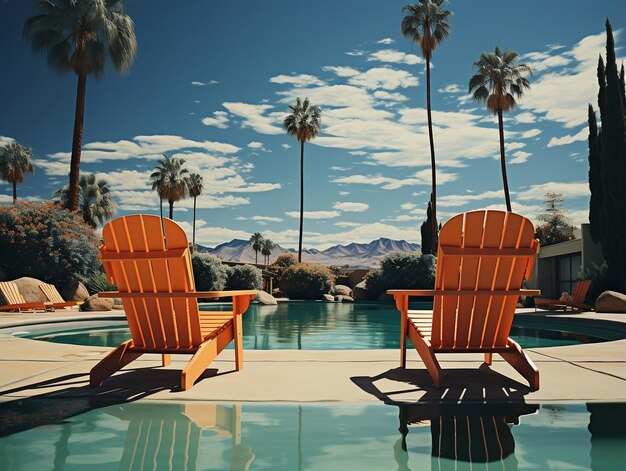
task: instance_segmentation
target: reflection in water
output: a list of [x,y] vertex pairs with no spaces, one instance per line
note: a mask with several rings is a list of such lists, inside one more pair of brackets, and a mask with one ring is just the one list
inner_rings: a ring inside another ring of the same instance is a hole
[[400,404],[399,409],[399,417],[401,437],[394,446],[394,453],[399,471],[410,471],[408,455],[407,440],[410,426],[429,426],[431,438],[431,470],[481,469],[480,464],[485,464],[484,469],[518,470],[518,463],[515,456],[515,441],[511,432],[511,424],[519,424],[519,416],[536,413],[540,406],[523,404],[517,405],[441,405],[419,404]]

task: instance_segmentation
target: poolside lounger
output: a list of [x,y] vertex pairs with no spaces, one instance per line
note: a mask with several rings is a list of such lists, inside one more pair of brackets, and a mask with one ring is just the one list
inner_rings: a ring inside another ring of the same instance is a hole
[[560,309],[567,310],[568,307],[574,309],[589,311],[594,310],[593,306],[584,303],[591,284],[591,280],[585,280],[583,281],[578,281],[575,283],[571,301],[554,300],[541,298],[535,298],[535,307],[540,307],[552,310],[553,309]]
[[19,291],[18,286],[12,282],[0,282],[0,292],[1,296],[7,304],[0,306],[0,311],[32,312],[37,311],[44,312],[54,310],[52,303],[42,302],[43,301],[27,303]]
[[61,308],[77,306],[80,303],[77,301],[65,301],[60,294],[54,285],[46,283],[42,283],[38,285],[40,290],[48,300],[52,303],[52,307],[56,309]]
[[[118,347],[92,369],[90,375],[90,385],[99,386],[108,377],[144,353],[158,353],[163,355],[163,366],[170,364],[170,354],[194,354],[182,371],[180,387],[184,390],[190,388],[215,357],[234,339],[235,343],[235,364],[237,371],[243,367],[243,359],[241,315],[246,311],[255,292],[251,290],[212,292],[196,292],[187,238],[183,229],[172,220],[150,215],[133,215],[115,219],[103,227],[103,244],[100,249],[100,254],[107,278],[118,286],[119,291],[100,293],[100,297],[120,297],[122,301],[132,338]],[[232,297],[232,310],[215,312],[199,311],[197,298],[217,298]]]
[[[539,389],[539,371],[518,344],[508,337],[519,295],[540,295],[540,290],[519,290],[524,278],[529,279],[539,243],[534,239],[534,228],[529,220],[517,214],[500,211],[480,210],[457,215],[448,221],[440,231],[437,270],[434,290],[388,290],[394,296],[397,308],[401,313],[401,366],[406,367],[406,338],[409,337],[425,365],[436,387],[443,387],[442,371],[434,353],[484,353],[485,364],[492,364],[492,353],[498,353],[525,378],[533,389]],[[409,311],[409,297],[434,295],[433,312]]]

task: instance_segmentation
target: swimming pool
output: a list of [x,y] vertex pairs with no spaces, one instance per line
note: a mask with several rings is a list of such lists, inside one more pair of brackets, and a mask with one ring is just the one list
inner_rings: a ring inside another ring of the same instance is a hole
[[[264,350],[297,349],[310,350],[377,349],[399,349],[399,314],[393,305],[388,303],[363,303],[283,302],[273,306],[252,304],[243,318],[244,349]],[[526,348],[570,345],[619,339],[626,336],[623,331],[608,327],[603,329],[595,323],[582,320],[550,319],[528,316],[516,316],[511,332],[512,338]],[[16,335],[23,337],[54,342],[83,345],[115,347],[130,337],[126,323],[117,321],[98,325],[59,326],[23,327]]]
[[468,406],[415,404],[411,405],[351,404],[220,404],[201,402],[170,402],[142,401],[106,405],[82,398],[70,400],[56,399],[31,399],[0,404],[0,468],[4,471],[29,471],[34,469],[93,470],[152,470],[156,469],[193,470],[360,470],[476,470],[499,469],[539,470],[545,469],[611,471],[626,468],[626,434],[622,425],[626,420],[625,404],[477,405]]

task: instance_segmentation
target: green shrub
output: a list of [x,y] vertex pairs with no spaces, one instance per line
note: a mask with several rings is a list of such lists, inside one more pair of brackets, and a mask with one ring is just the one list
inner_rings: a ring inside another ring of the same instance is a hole
[[53,284],[62,289],[86,278],[93,273],[101,270],[100,263],[97,258],[99,242],[93,229],[76,214],[63,209],[51,202],[38,203],[28,202],[19,202],[14,205],[0,205],[0,269],[10,280],[26,276],[33,277]]
[[100,271],[97,271],[88,276],[84,281],[85,288],[87,289],[90,295],[105,291],[117,291],[117,286],[114,284],[110,284],[109,280],[104,272]]
[[282,274],[279,283],[281,292],[290,299],[320,299],[322,295],[328,293],[332,287],[334,282],[334,277],[331,272],[327,267],[317,264],[311,264],[301,263],[286,268]]
[[611,281],[608,277],[608,266],[605,260],[600,266],[592,262],[591,267],[579,272],[577,278],[579,280],[591,280],[591,284],[586,299],[587,301],[593,304],[599,295],[603,292],[612,289],[612,285]]
[[289,267],[298,264],[297,258],[294,254],[288,253],[284,253],[279,255],[275,261],[270,265],[269,270],[277,274],[279,280],[283,272]]
[[434,288],[434,284],[436,269],[436,257],[429,254],[420,254],[409,252],[393,252],[381,258],[380,263],[380,268],[372,270],[365,277],[367,290],[371,298],[376,298],[389,289],[430,289]]
[[222,264],[221,258],[211,254],[194,253],[191,258],[195,282],[197,291],[219,291],[224,290],[228,279],[228,267]]
[[230,290],[257,289],[262,289],[262,270],[252,265],[235,265],[237,266],[230,267],[227,284],[227,288]]

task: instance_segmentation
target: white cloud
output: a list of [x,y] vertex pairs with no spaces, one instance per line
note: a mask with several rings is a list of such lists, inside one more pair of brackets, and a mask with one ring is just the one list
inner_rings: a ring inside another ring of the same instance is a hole
[[393,102],[403,102],[408,100],[408,97],[402,94],[397,92],[393,93],[380,90],[376,90],[373,94],[374,98],[382,100],[385,100]]
[[588,182],[582,181],[578,182],[548,182],[541,184],[532,185],[517,193],[516,198],[517,199],[525,201],[532,200],[537,200],[544,201],[546,192],[553,192],[561,194],[564,198],[589,197],[589,189]]
[[514,164],[518,164],[525,163],[532,154],[532,153],[524,151],[518,151],[513,153],[514,158],[509,161],[509,163]]
[[566,135],[559,138],[552,137],[547,145],[548,148],[556,146],[567,145],[579,141],[586,141],[589,135],[589,131],[587,127],[583,127],[579,132],[573,135]]
[[345,66],[324,66],[321,70],[331,72],[340,77],[351,77],[360,74],[358,70],[351,67]]
[[376,44],[390,45],[396,41],[391,38],[387,37],[380,40],[376,41]]
[[539,129],[535,128],[521,133],[520,136],[520,137],[525,139],[534,137],[540,134],[541,134],[542,131]]
[[229,123],[228,113],[221,111],[216,111],[213,113],[213,117],[206,117],[201,120],[202,123],[207,126],[214,126],[220,129],[224,129],[228,128],[228,121]]
[[459,86],[460,85],[456,84],[452,83],[453,84],[448,84],[443,88],[438,89],[439,94],[440,93],[449,93],[454,94],[461,93],[463,92]]
[[208,82],[194,81],[191,82],[191,85],[196,86],[202,86],[215,85],[219,83],[219,82],[215,80],[212,80]]
[[410,65],[418,64],[424,62],[424,60],[416,55],[412,54],[408,54],[394,49],[383,49],[370,54],[367,60],[370,61],[377,61],[389,63],[398,63]]
[[337,171],[345,171],[349,170],[349,168],[337,166],[334,166],[330,167],[330,170]]
[[[330,219],[338,217],[342,214],[337,211],[304,211],[303,217],[306,219]],[[292,218],[300,218],[300,212],[296,211],[285,212],[286,215]]]
[[365,55],[367,52],[363,50],[355,49],[354,50],[346,52],[347,55],[355,57],[359,57]]
[[336,202],[333,206],[334,209],[345,212],[362,212],[366,211],[369,207],[369,205],[365,203],[349,202]]
[[318,78],[312,75],[306,74],[300,74],[291,76],[285,75],[280,75],[272,77],[269,80],[270,82],[280,84],[290,84],[296,87],[319,86],[324,85],[324,82]]
[[288,149],[292,147],[288,144],[281,144],[281,145],[284,149]]
[[525,112],[517,113],[513,118],[516,123],[521,124],[528,124],[535,123],[537,120],[536,116],[532,113],[527,111]]
[[282,128],[282,120],[287,116],[287,112],[281,113],[271,113],[267,114],[268,111],[273,109],[273,105],[263,104],[256,105],[252,104],[237,102],[226,102],[222,105],[232,114],[242,118],[242,127],[248,127],[262,134],[281,134],[284,132]]
[[263,147],[263,143],[257,141],[253,141],[249,143],[246,146],[252,149],[262,149]]
[[350,195],[350,192],[346,191],[341,191],[340,190],[339,195],[343,196],[347,196]]
[[[379,186],[385,190],[394,190],[406,186],[431,184],[431,174],[429,169],[425,169],[414,173],[412,177],[400,179],[378,175],[354,175],[338,178],[330,181],[335,183],[352,184],[361,184]],[[451,174],[440,171],[437,174],[439,184],[444,184],[456,180],[456,174]]]
[[458,207],[467,205],[471,202],[489,199],[504,198],[504,194],[503,190],[491,190],[478,194],[445,195],[437,198],[437,207]]
[[379,89],[394,90],[399,87],[404,88],[418,86],[418,81],[417,77],[403,70],[394,69],[390,67],[375,67],[357,75],[350,77],[348,81],[350,84],[371,89]]

